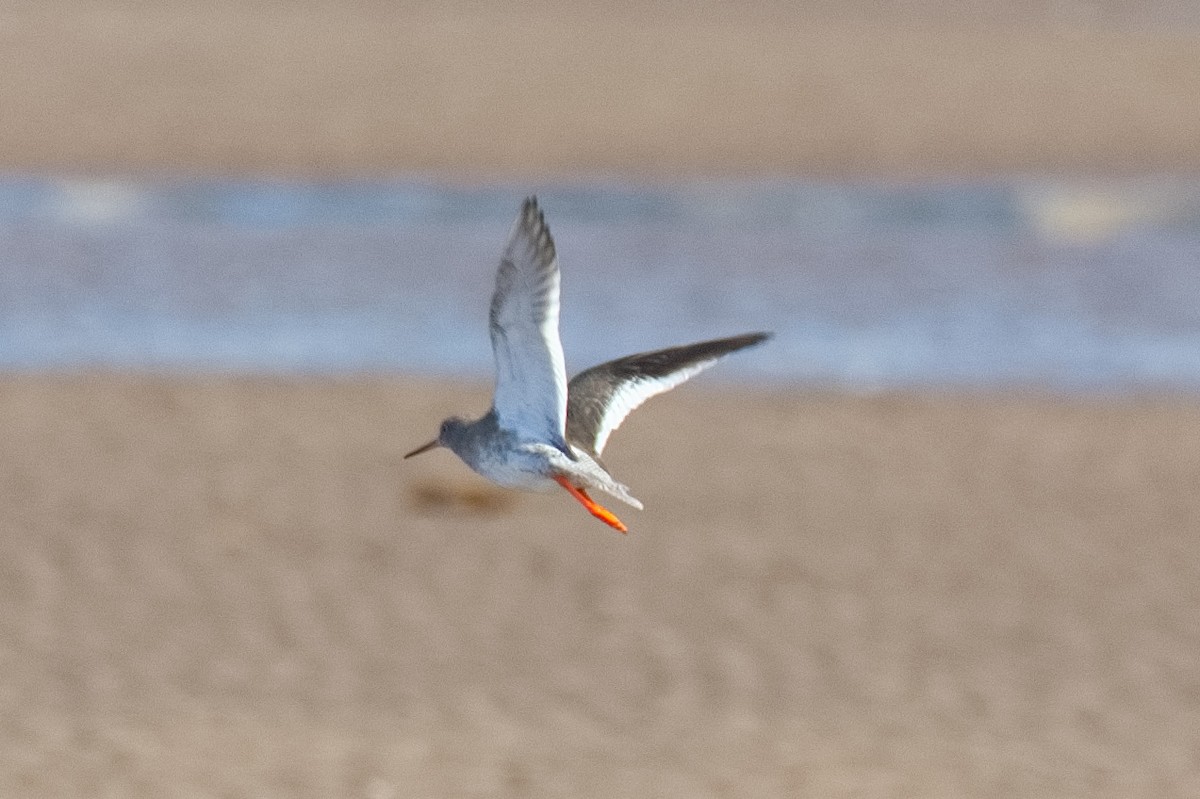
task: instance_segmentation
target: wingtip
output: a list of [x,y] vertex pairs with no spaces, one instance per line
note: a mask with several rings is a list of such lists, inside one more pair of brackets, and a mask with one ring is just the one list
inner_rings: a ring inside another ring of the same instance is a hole
[[544,214],[540,208],[536,195],[528,195],[523,202],[518,219],[519,223],[528,230],[533,231],[547,228],[544,217]]
[[756,331],[700,342],[694,345],[684,345],[684,347],[710,347],[715,346],[723,350],[722,355],[728,354],[739,350],[758,345],[774,337],[774,331]]
[[773,331],[758,331],[755,332],[744,334],[744,337],[747,341],[746,346],[753,346],[764,342],[774,337]]
[[774,337],[774,333],[769,331],[757,331],[728,337],[701,342],[694,345],[687,345],[677,349],[684,349],[689,347],[704,348],[716,348],[718,358],[743,349],[756,346]]
[[756,331],[735,336],[719,341],[728,347],[726,354],[749,348],[755,347],[768,341],[774,337],[774,332],[770,331]]
[[525,198],[522,204],[521,211],[521,217],[530,222],[544,219],[536,195],[531,194]]
[[535,195],[529,195],[524,201],[512,233],[513,238],[523,232],[546,264],[552,262],[557,256],[556,249],[550,229]]

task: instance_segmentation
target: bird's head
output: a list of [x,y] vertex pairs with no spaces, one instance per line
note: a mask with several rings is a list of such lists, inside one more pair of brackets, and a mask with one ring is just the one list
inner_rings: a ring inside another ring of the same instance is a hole
[[447,447],[453,449],[461,434],[467,425],[466,421],[458,417],[451,417],[446,419],[441,423],[437,437],[431,441],[406,454],[405,459],[421,454],[437,447]]

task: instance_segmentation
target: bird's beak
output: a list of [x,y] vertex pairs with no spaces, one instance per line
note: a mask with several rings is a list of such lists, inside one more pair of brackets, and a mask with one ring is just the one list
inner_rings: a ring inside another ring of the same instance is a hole
[[427,443],[403,456],[406,459],[421,454],[439,446],[441,446],[439,440],[435,439]]

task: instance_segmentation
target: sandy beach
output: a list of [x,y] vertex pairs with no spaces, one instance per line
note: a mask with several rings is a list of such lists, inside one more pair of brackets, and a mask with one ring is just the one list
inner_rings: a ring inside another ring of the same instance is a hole
[[614,438],[607,461],[648,505],[622,537],[587,516],[568,496],[498,493],[445,453],[402,462],[444,414],[486,406],[483,386],[377,379],[337,381],[76,375],[8,377],[0,381],[0,491],[3,694],[0,793],[13,796],[413,796],[654,796],[1187,797],[1199,791],[1196,657],[1200,550],[1200,409],[1194,402],[832,395],[690,386],[646,406]]

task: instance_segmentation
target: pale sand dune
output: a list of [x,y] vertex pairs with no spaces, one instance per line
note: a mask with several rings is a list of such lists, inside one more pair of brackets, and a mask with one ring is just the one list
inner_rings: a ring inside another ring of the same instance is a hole
[[1200,169],[1200,14],[1180,3],[1013,3],[996,12],[949,2],[899,3],[881,15],[873,3],[611,3],[592,6],[546,1],[502,5],[335,2],[150,3],[52,0],[0,7],[0,90],[0,169],[110,173],[272,172],[305,176],[422,173],[462,179],[620,176],[647,179],[692,175],[973,174],[1009,171],[1133,172]]
[[494,494],[445,453],[403,463],[399,455],[427,437],[443,414],[485,406],[484,390],[385,379],[358,382],[31,376],[0,379],[0,796],[428,797],[435,796],[1193,797],[1200,794],[1200,671],[1200,409],[1192,402],[868,397],[686,387],[638,412],[612,441],[609,464],[648,504],[623,538],[591,519],[567,495]]

